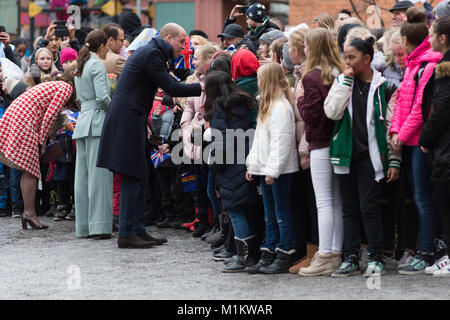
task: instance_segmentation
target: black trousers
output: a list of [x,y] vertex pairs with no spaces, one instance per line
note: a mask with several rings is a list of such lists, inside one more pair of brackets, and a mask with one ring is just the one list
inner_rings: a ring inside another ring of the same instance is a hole
[[440,216],[440,220],[444,231],[447,248],[447,252],[450,253],[450,180],[445,182],[436,182],[435,187],[435,200],[438,211]]
[[344,256],[358,255],[361,243],[361,235],[360,228],[362,219],[368,243],[369,260],[376,261],[382,261],[383,241],[383,231],[379,204],[381,195],[380,190],[380,184],[375,181],[375,173],[369,155],[363,158],[351,162],[350,173],[343,175],[338,175],[343,205],[344,235]]

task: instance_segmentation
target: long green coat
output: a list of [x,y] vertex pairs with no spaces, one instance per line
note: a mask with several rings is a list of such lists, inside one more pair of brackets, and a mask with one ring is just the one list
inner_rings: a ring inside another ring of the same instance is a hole
[[81,111],[79,115],[73,136],[77,147],[75,177],[75,196],[76,230],[77,237],[85,237],[100,234],[112,234],[112,195],[113,175],[109,170],[96,167],[100,138],[107,109],[111,101],[110,94],[110,86],[105,67],[96,54],[91,52],[89,60],[85,63],[81,77],[75,77],[75,82],[77,97],[81,103]]

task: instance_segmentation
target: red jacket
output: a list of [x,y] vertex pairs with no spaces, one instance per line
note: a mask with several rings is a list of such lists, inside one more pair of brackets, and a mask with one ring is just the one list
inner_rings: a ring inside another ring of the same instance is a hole
[[324,103],[331,86],[326,86],[322,83],[321,76],[321,70],[315,68],[303,77],[302,82],[304,89],[304,96],[299,97],[297,104],[302,118],[305,123],[305,131],[306,139],[309,144],[309,150],[319,149],[329,146],[334,126],[334,121],[327,118],[324,111]]

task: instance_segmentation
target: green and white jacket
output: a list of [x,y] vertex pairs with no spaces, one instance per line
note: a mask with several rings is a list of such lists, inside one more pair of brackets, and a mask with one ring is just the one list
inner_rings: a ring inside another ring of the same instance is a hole
[[[366,125],[367,123],[368,135],[369,154],[375,173],[375,180],[379,181],[385,177],[388,168],[400,168],[401,158],[401,153],[393,151],[390,146],[389,128],[398,94],[395,86],[387,81],[378,71],[372,69],[373,76],[368,95]],[[342,74],[334,80],[334,82],[325,101],[324,110],[327,117],[336,121],[330,145],[330,158],[336,174],[349,174],[353,148],[352,123],[352,101],[353,79]]]

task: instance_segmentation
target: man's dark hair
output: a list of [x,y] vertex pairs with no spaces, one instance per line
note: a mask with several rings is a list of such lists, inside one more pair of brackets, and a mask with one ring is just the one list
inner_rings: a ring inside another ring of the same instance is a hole
[[119,30],[122,30],[122,28],[119,24],[113,23],[109,23],[104,26],[103,26],[102,30],[104,31],[107,36],[108,39],[112,37],[112,39],[113,37],[116,41],[119,35]]
[[342,9],[339,13],[341,13],[349,15],[351,18],[352,15],[350,11],[346,9]]

